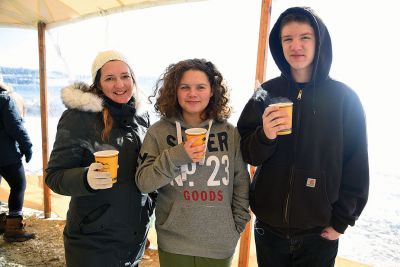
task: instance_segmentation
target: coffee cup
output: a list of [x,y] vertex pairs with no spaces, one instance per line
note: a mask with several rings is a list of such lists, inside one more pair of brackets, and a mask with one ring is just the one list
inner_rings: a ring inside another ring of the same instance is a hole
[[111,176],[113,183],[117,183],[118,163],[118,157],[119,151],[115,150],[104,150],[102,151],[98,151],[94,153],[95,161],[103,164],[103,169],[100,171],[106,171],[111,173]]
[[292,132],[292,121],[293,107],[293,103],[291,102],[282,102],[278,103],[274,103],[269,105],[270,106],[276,106],[283,110],[289,115],[290,121],[290,125],[288,129],[281,130],[277,132],[277,135],[284,135],[291,134]]
[[205,144],[207,129],[203,128],[190,128],[186,130],[185,131],[186,137],[187,141],[188,141],[194,138],[199,138],[191,145],[193,146],[197,146]]

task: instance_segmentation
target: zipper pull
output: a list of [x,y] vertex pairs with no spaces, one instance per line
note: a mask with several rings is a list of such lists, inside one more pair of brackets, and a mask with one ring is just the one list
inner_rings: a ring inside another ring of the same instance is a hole
[[303,90],[301,88],[298,93],[297,100],[301,100],[302,96],[302,94]]

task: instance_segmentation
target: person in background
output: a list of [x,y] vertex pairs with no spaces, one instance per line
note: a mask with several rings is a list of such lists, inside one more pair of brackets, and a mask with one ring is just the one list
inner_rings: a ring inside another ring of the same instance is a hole
[[[162,118],[150,127],[145,137],[140,154],[139,165],[136,176],[136,182],[141,192],[151,192],[158,189],[158,197],[156,213],[156,228],[160,263],[160,267],[221,267],[230,266],[237,242],[240,236],[250,218],[248,194],[249,190],[249,174],[240,152],[239,135],[236,128],[226,121],[231,112],[228,102],[228,91],[222,76],[213,63],[202,59],[188,59],[169,66],[157,83],[152,98],[156,97],[155,109]],[[185,129],[196,127],[208,129],[204,145],[192,146],[198,139],[187,140],[183,138]]]
[[[6,88],[5,89],[10,97],[13,99],[16,106],[22,119],[24,119],[24,118],[26,114],[26,106],[23,99],[21,95],[15,92],[11,86],[4,84],[3,79],[2,81],[2,76],[0,76],[0,87],[2,84],[2,88]],[[1,183],[2,177],[0,174],[0,185]],[[1,206],[1,202],[0,200],[0,204]]]
[[[150,196],[139,191],[134,180],[137,160],[141,144],[141,138],[149,125],[148,114],[139,115],[136,81],[133,72],[124,55],[117,51],[108,50],[99,53],[94,60],[92,66],[92,75],[93,83],[90,87],[82,83],[77,83],[62,90],[62,99],[67,108],[60,118],[57,128],[56,138],[47,167],[46,183],[54,192],[71,197],[64,234],[65,255],[67,266],[138,266],[145,248],[150,219],[155,204]],[[95,162],[93,152],[110,149],[119,151],[117,183],[113,183],[109,172],[102,171],[103,165]]]
[[[343,83],[330,78],[329,73],[332,61],[332,47],[329,33],[324,23],[310,8],[292,7],[282,13],[272,28],[269,41],[271,53],[277,65],[282,72],[281,76],[265,82],[260,89],[256,91],[243,110],[238,122],[238,128],[241,135],[241,147],[244,160],[248,163],[257,167],[250,189],[250,206],[256,217],[254,229],[258,266],[268,266],[333,266],[338,249],[339,238],[349,225],[353,226],[360,215],[367,201],[369,186],[369,170],[365,116],[362,105],[356,93]],[[290,99],[293,103],[292,133],[287,135],[278,135],[279,131],[290,128],[290,116],[284,110],[268,105],[280,96]]]
[[10,93],[10,95],[13,99],[15,102],[19,112],[22,118],[24,119],[26,115],[27,109],[24,100],[21,95],[16,92],[13,89]]
[[0,87],[0,145],[1,149],[0,158],[0,175],[6,180],[10,187],[10,192],[8,200],[8,216],[5,212],[0,214],[0,233],[3,233],[3,239],[8,242],[21,242],[29,240],[35,237],[35,234],[26,232],[24,228],[23,215],[23,205],[26,186],[26,180],[24,167],[21,159],[24,155],[27,163],[32,159],[32,144],[27,131],[23,125],[22,119],[15,102],[8,92],[13,91],[11,87],[1,82]]

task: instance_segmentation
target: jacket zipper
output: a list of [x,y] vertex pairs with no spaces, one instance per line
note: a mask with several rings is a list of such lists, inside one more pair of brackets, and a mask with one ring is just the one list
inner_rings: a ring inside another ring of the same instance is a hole
[[[291,194],[294,180],[295,165],[294,163],[290,170],[289,183],[289,189],[287,193],[285,204],[284,222],[288,225],[288,229],[289,229],[289,206],[291,198]],[[295,133],[297,133],[299,129],[300,113],[300,104],[298,104],[297,107],[296,125],[296,129]],[[297,101],[301,101],[303,92],[303,89],[299,89],[297,96]],[[295,137],[294,152],[295,153],[296,153],[297,147],[297,140]],[[287,237],[288,235],[288,238],[290,234],[288,230]]]
[[289,183],[289,189],[287,193],[286,201],[285,206],[285,212],[284,216],[285,224],[286,222],[289,226],[289,206],[291,195],[292,187],[294,179],[294,166],[292,166],[290,170]]
[[301,100],[303,91],[304,90],[300,89],[297,96],[297,100]]

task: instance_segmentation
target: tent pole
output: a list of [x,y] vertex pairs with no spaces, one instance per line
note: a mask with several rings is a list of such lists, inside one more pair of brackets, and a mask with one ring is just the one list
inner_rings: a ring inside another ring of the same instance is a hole
[[42,143],[42,160],[43,174],[41,178],[43,186],[44,216],[46,218],[51,218],[51,203],[50,190],[44,180],[46,175],[46,171],[48,159],[48,125],[47,94],[46,71],[46,52],[45,37],[46,23],[39,21],[38,24],[38,37],[39,59],[39,66],[40,88],[40,95],[41,117]]
[[262,5],[260,21],[259,38],[257,58],[256,75],[256,79],[261,83],[265,81],[266,75],[266,66],[268,54],[268,34],[270,26],[270,21],[272,4],[272,0],[263,0]]
[[[262,0],[259,34],[258,47],[257,55],[256,76],[256,86],[258,86],[258,82],[261,83],[265,81],[266,75],[266,66],[268,54],[268,34],[270,23],[272,0]],[[252,228],[253,224],[253,216],[251,213],[251,219],[241,236],[240,245],[240,250],[239,254],[238,267],[249,267],[249,259]],[[255,166],[250,166],[251,179],[253,177],[255,170]]]

